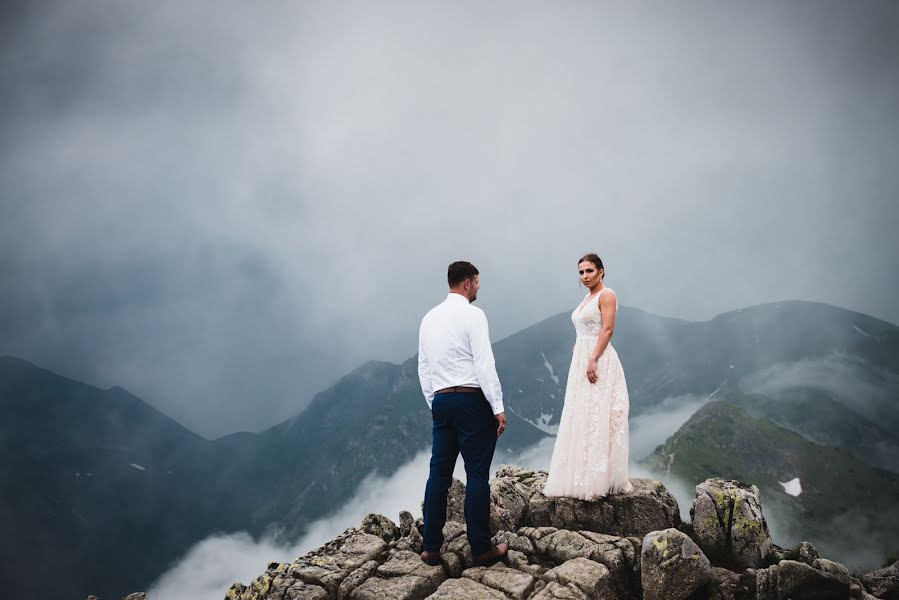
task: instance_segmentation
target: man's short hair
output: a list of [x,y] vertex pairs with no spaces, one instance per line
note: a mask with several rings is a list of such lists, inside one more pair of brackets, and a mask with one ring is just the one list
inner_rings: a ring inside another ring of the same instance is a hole
[[453,288],[463,283],[466,279],[470,279],[479,274],[479,272],[475,266],[469,262],[465,261],[458,261],[450,264],[448,268],[448,275],[447,275],[449,287]]

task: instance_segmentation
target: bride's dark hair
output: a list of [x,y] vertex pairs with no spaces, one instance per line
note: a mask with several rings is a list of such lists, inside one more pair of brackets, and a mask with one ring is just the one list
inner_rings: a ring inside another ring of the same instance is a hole
[[578,264],[585,261],[593,263],[597,269],[601,269],[604,271],[602,278],[603,280],[605,273],[603,263],[601,259],[597,254],[593,253],[589,253],[582,257],[578,260]]

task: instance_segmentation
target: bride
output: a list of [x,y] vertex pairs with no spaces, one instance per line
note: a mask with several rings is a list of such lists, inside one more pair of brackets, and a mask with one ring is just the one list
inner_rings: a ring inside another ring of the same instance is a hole
[[545,496],[564,496],[588,500],[611,494],[630,491],[632,487],[628,478],[628,423],[629,401],[624,373],[616,351],[610,344],[618,305],[614,291],[604,286],[604,266],[597,254],[587,254],[578,261],[580,280],[590,292],[571,316],[577,335],[570,368],[559,429],[544,490]]

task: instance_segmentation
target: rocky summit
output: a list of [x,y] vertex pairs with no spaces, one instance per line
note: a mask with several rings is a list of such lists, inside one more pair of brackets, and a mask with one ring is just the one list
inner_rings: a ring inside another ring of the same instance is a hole
[[423,522],[404,510],[397,523],[382,515],[368,515],[359,527],[348,529],[332,541],[290,563],[273,563],[248,586],[236,583],[227,591],[226,600],[411,600],[462,599],[483,600],[619,599],[644,598],[656,600],[841,599],[899,598],[899,563],[855,579],[842,564],[819,557],[813,546],[805,541],[796,549],[781,549],[770,540],[757,487],[740,482],[712,478],[697,486],[693,525],[681,523],[677,501],[658,480],[632,479],[633,491],[589,501],[547,497],[542,493],[547,473],[502,465],[491,482],[491,524],[495,543],[509,543],[508,560],[490,567],[474,567],[460,509],[465,486],[455,481],[451,489],[441,565],[429,566],[420,560]]

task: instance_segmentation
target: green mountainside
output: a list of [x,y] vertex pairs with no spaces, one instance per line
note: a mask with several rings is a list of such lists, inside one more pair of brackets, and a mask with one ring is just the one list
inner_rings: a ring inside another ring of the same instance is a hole
[[[715,400],[702,407],[673,435],[645,461],[649,466],[695,485],[713,476],[750,482],[759,487],[766,506],[776,516],[775,524],[781,537],[809,540],[852,564],[852,556],[846,557],[847,552],[857,541],[873,546],[879,543],[895,550],[899,536],[899,475],[867,465],[842,448],[820,445],[769,421],[750,416],[735,403],[727,400]],[[834,524],[850,519],[857,524],[853,529],[837,528]],[[739,405],[749,404],[750,399],[738,398]]]

